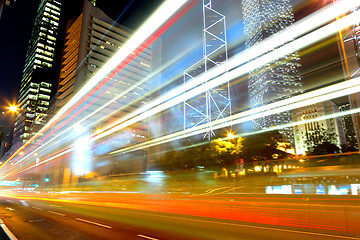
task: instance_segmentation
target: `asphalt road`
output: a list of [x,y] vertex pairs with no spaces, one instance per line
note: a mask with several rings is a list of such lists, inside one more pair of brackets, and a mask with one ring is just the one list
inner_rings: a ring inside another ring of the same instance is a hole
[[303,198],[295,199],[283,197],[239,196],[233,195],[199,196],[192,197],[178,196],[114,193],[70,193],[66,194],[25,194],[9,197],[4,196],[0,198],[0,217],[19,240],[65,239],[156,239],[160,240],[171,239],[274,239],[302,239],[358,239],[357,234],[359,211],[358,206],[350,199],[337,200],[324,198],[316,200]]

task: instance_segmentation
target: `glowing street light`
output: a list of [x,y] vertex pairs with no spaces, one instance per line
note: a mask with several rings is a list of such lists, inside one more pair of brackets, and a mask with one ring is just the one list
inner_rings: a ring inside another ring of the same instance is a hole
[[227,135],[228,139],[232,139],[236,136],[231,132],[228,132]]
[[16,112],[20,109],[15,105],[12,105],[7,108],[11,111],[9,112],[11,112],[15,113]]
[[97,134],[99,134],[103,131],[99,128],[96,128],[95,133]]

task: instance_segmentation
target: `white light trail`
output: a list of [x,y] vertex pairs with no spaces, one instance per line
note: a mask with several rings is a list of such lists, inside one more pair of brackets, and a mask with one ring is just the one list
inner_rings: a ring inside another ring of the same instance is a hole
[[[85,96],[90,91],[100,83],[105,78],[122,62],[149,38],[181,8],[189,1],[187,0],[167,0],[158,8],[132,36],[104,66],[76,93],[74,97],[59,110],[54,117],[49,120],[48,123],[38,132],[43,132],[49,129],[51,125],[59,119],[67,111]],[[36,151],[45,146],[44,144],[37,149],[23,157],[24,160]],[[54,137],[56,138],[60,136],[71,129],[71,127]],[[32,141],[39,136],[35,136],[28,142]],[[50,141],[47,142],[50,143],[54,138]],[[1,169],[5,164],[0,167]]]
[[[231,117],[234,125],[242,123],[281,112],[288,111],[312,104],[321,102],[358,92],[360,92],[360,78],[357,78],[317,90],[280,101],[257,108],[236,114]],[[193,129],[178,132],[164,136],[151,140],[132,146],[111,152],[110,154],[116,154],[134,151],[181,139],[195,135],[204,133],[208,127],[206,123]],[[352,114],[360,112],[360,108],[352,109],[353,110],[320,117],[310,121],[314,121],[336,117]],[[222,119],[214,123],[214,129],[225,128],[229,119]],[[256,132],[256,133],[288,127],[296,125],[299,123],[293,123],[274,127],[265,130]],[[307,123],[304,121],[300,123]]]
[[[216,76],[224,73],[227,69],[231,69],[263,54],[287,42],[297,38],[302,35],[328,22],[358,6],[358,4],[353,1],[349,0],[347,1],[343,1],[336,5],[329,5],[324,8],[294,24],[284,31],[280,32],[274,36],[263,41],[259,44],[239,54],[230,60],[225,66],[210,70],[208,75],[201,77],[204,79],[210,79]],[[101,138],[109,134],[113,133],[113,131],[107,131],[120,123],[125,121],[134,117],[142,112],[147,111],[153,107],[166,101],[179,94],[182,90],[177,89],[168,93],[161,98],[140,109],[137,111],[132,113],[108,126],[103,130],[103,134],[101,134],[96,138]],[[100,110],[133,89],[131,88],[123,93],[111,100],[109,102],[99,109]],[[185,90],[191,89],[202,83],[200,81],[193,81],[193,84],[185,86]],[[92,114],[82,120],[83,122],[93,114]],[[64,132],[57,135],[61,136]],[[325,38],[328,35],[324,35]],[[253,64],[260,66],[259,64]],[[94,114],[98,111],[97,109]],[[65,131],[68,131],[70,128]]]
[[[227,64],[206,73],[197,78],[196,81],[193,81],[170,92],[137,110],[120,119],[112,125],[117,125],[95,137],[94,141],[111,134],[160,112],[163,111],[203,92],[203,89],[210,89],[225,83],[261,66],[274,61],[293,52],[297,51],[325,38],[348,26],[353,24],[360,19],[360,12],[358,11],[329,24],[319,29],[293,41],[258,58],[214,79],[210,81],[207,81],[213,77],[213,72],[218,70],[220,68],[225,69],[227,68]],[[252,111],[259,112],[268,107],[267,105],[255,109]],[[174,98],[179,92],[182,93],[186,91],[187,92]],[[229,64],[233,64],[233,59],[229,60]],[[194,87],[200,84],[204,84],[199,87]],[[273,104],[284,104],[279,102]]]
[[[354,1],[343,1],[344,4],[339,7],[339,3],[336,7],[332,6],[320,11],[324,18],[318,18],[317,12],[298,24],[294,24],[288,36],[284,41],[274,40],[270,38],[262,43],[257,45],[253,48],[243,52],[228,61],[227,66],[216,68],[197,78],[197,82],[192,82],[182,87],[170,92],[119,120],[102,133],[96,136],[94,140],[102,138],[123,128],[169,108],[177,104],[202,92],[202,88],[193,88],[205,82],[209,79],[214,79],[206,83],[212,88],[225,82],[225,81],[233,79],[261,66],[266,63],[272,62],[275,60],[323,39],[350,25],[354,24],[360,18],[359,12],[355,12],[347,16],[325,26],[319,29],[282,46],[286,42],[296,38],[310,31],[316,27],[313,26],[320,26],[336,16],[344,14],[350,9],[354,8]],[[129,44],[130,51],[125,50],[121,51],[124,47],[107,63],[105,68],[100,70],[74,97],[70,102],[61,109],[58,113],[41,131],[45,130],[88,92],[100,82],[103,78],[132,52],[138,45]],[[279,39],[281,35],[286,36],[286,30],[274,36],[274,39]],[[246,62],[251,59],[255,58],[260,55],[260,57],[252,61],[236,68],[235,67]],[[227,74],[221,75],[228,69],[235,68]],[[141,44],[140,40],[134,39],[135,43]],[[271,41],[276,41],[276,44],[271,47]],[[275,47],[279,47],[271,52],[267,52]],[[188,92],[184,95],[180,95],[184,90]],[[260,107],[257,111],[263,111]],[[116,127],[120,122],[124,122]],[[212,78],[222,75],[215,79]],[[167,9],[163,11],[169,12]]]
[[75,104],[90,91],[101,81],[105,78],[122,62],[129,56],[150,37],[154,34],[154,32],[158,29],[185,4],[188,0],[166,0],[150,17],[130,38],[118,51],[80,90],[64,107],[60,109],[54,117],[44,128],[45,128],[62,115]]
[[[114,127],[120,123],[128,120],[158,105],[167,101],[182,92],[194,88],[209,79],[222,74],[226,71],[242,64],[275,48],[312,30],[349,11],[359,5],[350,0],[346,0],[336,5],[330,5],[322,9],[300,21],[294,24],[287,29],[279,33],[272,37],[265,40],[259,44],[239,54],[231,59],[221,67],[212,69],[206,74],[185,86],[184,89],[177,89],[166,94],[160,98],[137,110],[131,113],[103,129],[103,133],[97,136],[95,140],[106,136],[114,132]],[[87,92],[96,85],[87,85],[94,81],[98,82],[106,76],[106,74],[96,79],[97,73],[82,90]],[[274,54],[268,55],[270,59],[266,59],[262,62],[254,62],[251,69],[255,69],[265,63],[273,61]],[[64,109],[68,109],[87,93],[77,96],[82,93],[80,91],[73,99],[73,103],[68,107],[64,106]],[[114,59],[117,54],[110,60],[112,68],[116,67],[115,61],[118,63],[125,59]],[[231,78],[235,78],[249,70],[242,71],[238,70]],[[288,52],[278,56],[284,56],[301,48],[301,44],[296,50],[284,50]],[[334,32],[331,32],[326,33],[324,29],[324,33],[317,34],[324,38]],[[62,114],[66,111],[60,111],[49,123],[47,126],[53,122],[50,122]],[[57,137],[59,137],[72,128],[68,128],[63,132],[58,134]],[[308,42],[310,44],[317,40],[312,41],[312,35]],[[132,53],[135,48],[130,51],[127,51],[128,55]],[[110,104],[115,99],[111,99],[106,105]],[[245,65],[243,68],[249,68],[249,65]],[[135,41],[140,45],[142,42]],[[85,121],[89,116],[81,121]],[[301,39],[303,42],[305,39]],[[120,94],[122,97],[124,94]],[[297,45],[293,43],[292,45]]]

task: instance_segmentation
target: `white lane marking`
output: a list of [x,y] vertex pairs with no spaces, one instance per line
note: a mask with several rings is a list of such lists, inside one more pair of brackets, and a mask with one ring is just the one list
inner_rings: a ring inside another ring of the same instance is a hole
[[36,207],[31,207],[38,210],[43,210],[43,209]]
[[137,236],[148,239],[153,240],[160,240],[155,238],[154,238],[143,235],[139,234]]
[[48,212],[62,216],[67,216],[64,214],[52,211],[48,211]]
[[16,238],[16,236],[8,229],[6,225],[2,223],[1,225],[0,223],[0,226],[8,237],[9,239],[14,240],[18,240],[18,238]]
[[[337,235],[320,233],[312,232],[308,232],[295,230],[285,229],[267,227],[263,227],[259,226],[242,224],[230,223],[220,222],[216,221],[212,221],[186,218],[182,217],[168,216],[156,214],[142,213],[131,212],[131,214],[145,215],[161,217],[168,218],[178,219],[190,221],[204,222],[209,223],[216,224],[229,225],[234,226],[251,228],[269,230],[274,231],[287,232],[294,233],[312,235],[319,236],[334,237],[332,238],[346,239],[359,240],[359,238],[357,237],[352,237]],[[127,212],[129,211],[123,210],[123,212]]]
[[5,208],[5,209],[10,211],[14,211],[15,209],[8,207]]
[[86,220],[80,218],[76,218],[76,220],[92,224],[106,228],[110,229],[111,228],[113,227],[109,226],[98,223]]
[[63,206],[55,205],[49,205],[51,206],[61,208]]

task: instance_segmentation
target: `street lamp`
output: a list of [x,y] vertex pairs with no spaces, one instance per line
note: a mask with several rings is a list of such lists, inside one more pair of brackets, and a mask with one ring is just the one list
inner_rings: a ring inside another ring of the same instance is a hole
[[102,132],[101,127],[100,129],[99,127],[95,129],[95,132],[97,135],[101,133]]
[[20,109],[15,105],[12,105],[7,108],[11,111],[9,112],[11,112],[15,113],[16,112]]
[[232,139],[236,136],[231,132],[228,132],[227,135],[228,139]]

